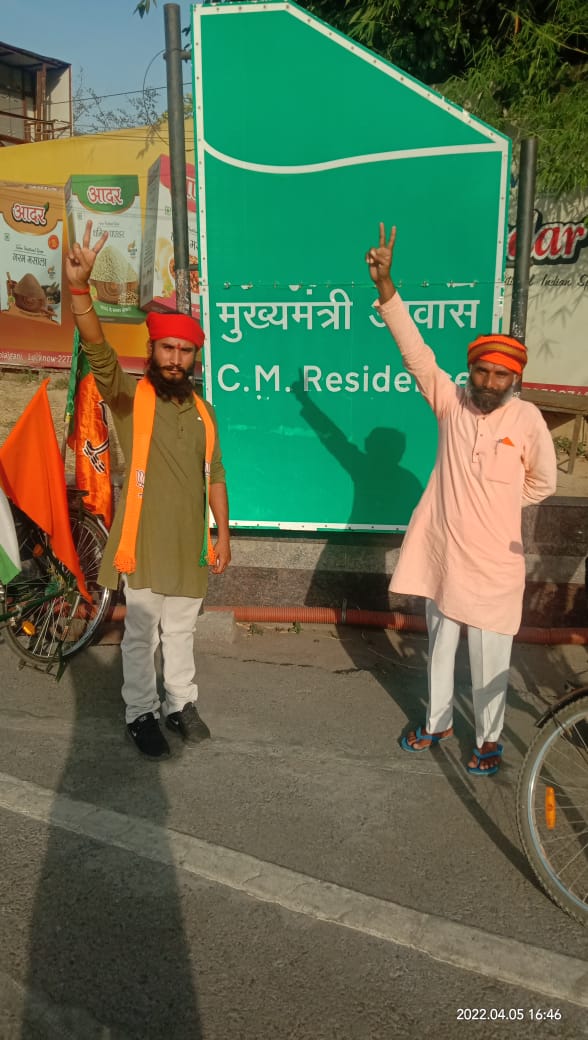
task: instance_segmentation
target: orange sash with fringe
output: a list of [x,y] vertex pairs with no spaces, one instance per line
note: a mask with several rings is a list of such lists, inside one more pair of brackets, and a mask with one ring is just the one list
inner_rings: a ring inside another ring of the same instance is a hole
[[[114,559],[114,566],[121,573],[133,573],[136,568],[135,548],[143,500],[145,477],[154,421],[156,402],[156,392],[149,380],[144,376],[138,383],[133,405],[133,435],[130,474],[120,541]],[[205,489],[205,506],[203,542],[199,560],[200,567],[215,563],[215,553],[210,536],[209,497],[211,462],[215,444],[216,434],[213,421],[203,400],[193,393],[194,403],[205,428],[205,462],[204,467]]]

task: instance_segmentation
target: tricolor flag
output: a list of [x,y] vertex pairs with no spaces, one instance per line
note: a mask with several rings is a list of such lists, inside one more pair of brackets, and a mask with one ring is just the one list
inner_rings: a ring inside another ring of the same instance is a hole
[[18,541],[13,518],[9,503],[4,493],[0,487],[0,583],[7,584],[21,571],[21,566],[19,554]]
[[0,485],[11,501],[48,535],[54,554],[76,578],[81,594],[91,602],[72,537],[69,519],[64,465],[57,440],[47,393],[49,379],[45,379],[0,448]]
[[106,406],[100,397],[84,351],[80,349],[79,332],[75,330],[72,361],[65,417],[69,448],[75,453],[75,476],[77,488],[84,492],[84,506],[89,512],[102,517],[106,526],[110,528],[112,517],[112,496],[109,433],[106,416]]

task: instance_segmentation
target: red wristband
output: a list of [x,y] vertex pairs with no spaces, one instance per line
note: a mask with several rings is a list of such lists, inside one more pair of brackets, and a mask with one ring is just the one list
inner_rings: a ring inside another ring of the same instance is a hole
[[71,295],[85,295],[90,294],[90,287],[82,288],[76,288],[71,286],[69,287]]

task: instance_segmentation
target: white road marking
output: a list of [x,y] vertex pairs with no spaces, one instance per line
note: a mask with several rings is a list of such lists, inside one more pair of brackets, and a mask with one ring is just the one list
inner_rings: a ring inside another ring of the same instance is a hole
[[357,892],[137,818],[70,798],[0,772],[0,808],[172,867],[314,919],[337,925],[418,951],[446,964],[540,993],[543,1001],[550,998],[588,1007],[588,962],[583,961]]

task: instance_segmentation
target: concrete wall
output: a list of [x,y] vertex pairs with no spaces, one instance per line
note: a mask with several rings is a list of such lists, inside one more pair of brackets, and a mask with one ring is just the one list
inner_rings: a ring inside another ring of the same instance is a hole
[[[234,532],[232,540],[233,561],[227,573],[219,578],[211,577],[207,606],[322,606],[380,610],[397,609],[410,613],[424,613],[422,598],[391,595],[388,591],[388,583],[398,558],[403,535],[361,535],[356,533],[301,537],[298,533],[280,532],[263,535]],[[585,591],[585,559],[588,554],[588,504],[587,499],[555,497],[537,507],[529,507],[523,511],[523,535],[526,554],[527,579],[523,623],[544,626],[588,625]]]

